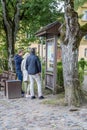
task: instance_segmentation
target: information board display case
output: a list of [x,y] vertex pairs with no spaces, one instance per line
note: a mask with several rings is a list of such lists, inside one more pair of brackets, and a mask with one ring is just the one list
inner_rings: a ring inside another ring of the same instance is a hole
[[56,35],[54,37],[53,35],[50,39],[49,36],[46,40],[46,66],[45,81],[45,87],[50,88],[52,90],[54,91],[52,92],[56,92],[56,79],[57,75],[56,77],[57,73],[56,74],[57,70],[56,67],[57,69],[56,65],[57,67],[57,39],[58,39]]
[[44,27],[37,32],[36,31],[36,36],[41,37],[39,38],[44,37],[45,37],[46,41],[46,65],[45,80],[45,87],[50,89],[54,92],[52,93],[56,93],[57,87],[57,83],[56,85],[57,79],[57,44],[58,38],[60,34],[59,29],[61,27],[61,23],[57,21],[54,22]]

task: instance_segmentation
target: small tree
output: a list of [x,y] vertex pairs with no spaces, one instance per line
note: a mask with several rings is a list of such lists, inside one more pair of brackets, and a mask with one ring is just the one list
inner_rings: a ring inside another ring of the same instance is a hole
[[[29,34],[31,41],[33,38],[34,34],[37,30],[37,29],[45,24],[46,24],[53,21],[57,19],[57,15],[58,11],[56,10],[57,4],[56,0],[32,0],[34,1],[29,0],[23,1],[25,0],[1,0],[0,2],[0,22],[1,24],[3,20],[4,29],[6,36],[6,44],[8,55],[8,67],[10,70],[14,70],[14,64],[13,60],[15,45],[16,41],[16,37],[19,30],[20,29],[22,34],[24,34],[26,31],[28,35]],[[3,13],[1,13],[2,10]],[[2,15],[3,18],[1,18]]]
[[[20,0],[17,1],[13,0],[15,1],[10,3],[12,4],[9,4],[9,0],[1,0],[3,15],[3,20],[4,28],[6,35],[6,41],[8,56],[8,65],[9,69],[13,71],[14,69],[13,57],[14,55],[14,45],[16,41],[16,37],[18,30],[19,22],[20,18],[19,20],[20,10],[20,6],[22,1]],[[15,11],[14,9],[15,7]],[[10,9],[10,13],[9,11]]]

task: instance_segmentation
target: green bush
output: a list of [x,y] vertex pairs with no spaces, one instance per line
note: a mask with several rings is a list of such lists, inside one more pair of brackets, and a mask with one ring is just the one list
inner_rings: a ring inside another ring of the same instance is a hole
[[62,66],[62,62],[60,60],[58,63],[57,61],[57,66]]
[[[57,65],[57,82],[58,86],[63,87],[64,87],[63,73],[63,71],[62,62],[58,62]],[[79,69],[79,73],[78,71],[79,75],[80,84],[82,84],[82,83],[84,79],[84,73],[82,69],[80,67]],[[45,79],[45,65],[43,65],[42,68],[42,78]]]
[[8,63],[6,59],[0,59],[0,68],[1,72],[3,70],[8,70]]
[[45,79],[45,64],[43,64],[42,67],[42,79]]
[[79,80],[81,85],[84,79],[84,73],[82,69],[79,69]]
[[58,85],[63,87],[64,86],[63,75],[63,70],[62,65],[58,65],[60,66],[57,65],[57,82]]
[[[57,83],[59,86],[63,86],[63,74],[62,63],[60,62],[58,63],[57,64]],[[42,79],[45,79],[45,65],[43,63],[42,68]]]
[[85,66],[87,66],[87,64],[85,60],[83,59],[85,58],[81,58],[79,62],[78,61],[79,68],[81,68],[84,72]]

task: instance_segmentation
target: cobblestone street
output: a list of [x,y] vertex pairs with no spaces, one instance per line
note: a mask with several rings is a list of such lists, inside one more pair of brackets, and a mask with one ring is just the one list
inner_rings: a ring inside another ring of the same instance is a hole
[[80,108],[78,108],[78,111],[76,111],[70,112],[68,107],[64,106],[55,106],[43,104],[42,102],[53,97],[53,95],[50,95],[46,96],[44,100],[40,100],[37,98],[33,100],[32,100],[28,98],[11,99],[7,99],[4,97],[2,92],[0,92],[0,130],[87,130],[87,106],[84,106]]

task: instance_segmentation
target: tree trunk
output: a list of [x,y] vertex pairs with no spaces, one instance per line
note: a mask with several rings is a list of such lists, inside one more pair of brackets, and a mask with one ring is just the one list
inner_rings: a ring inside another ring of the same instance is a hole
[[73,6],[74,8],[74,2],[73,4],[72,0],[65,0],[65,21],[66,25],[65,36],[61,45],[62,50],[62,54],[63,70],[64,83],[65,91],[65,100],[68,104],[69,106],[74,105],[74,106],[76,105],[80,105],[81,101],[81,96],[80,83],[78,77],[78,49],[80,42],[81,38],[80,37],[80,27],[78,23],[78,16],[76,12],[75,13]]
[[80,104],[81,94],[80,85],[78,77],[78,49],[77,49],[72,52],[72,48],[73,48],[72,44],[68,44],[67,46],[63,44],[61,45],[62,49],[62,54],[63,70],[64,83],[65,91],[65,98],[66,104],[67,102],[69,106],[72,105],[78,105]]
[[15,69],[14,64],[14,59],[13,61],[14,53],[14,48],[15,50],[14,45],[15,45],[14,36],[12,35],[14,31],[14,29],[13,31],[11,27],[9,30],[10,31],[6,33],[7,40],[7,44],[8,58],[8,70],[14,71],[14,67]]
[[16,37],[18,30],[19,23],[20,17],[19,19],[20,10],[21,0],[17,1],[15,7],[14,16],[12,19],[11,16],[10,17],[8,11],[7,7],[8,3],[7,5],[6,0],[1,0],[2,7],[3,13],[3,17],[4,25],[6,36],[6,40],[7,44],[5,45],[7,45],[8,57],[8,68],[9,70],[14,71],[14,63],[13,59],[14,55],[14,48],[15,50],[14,46],[15,48]]

